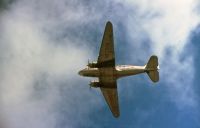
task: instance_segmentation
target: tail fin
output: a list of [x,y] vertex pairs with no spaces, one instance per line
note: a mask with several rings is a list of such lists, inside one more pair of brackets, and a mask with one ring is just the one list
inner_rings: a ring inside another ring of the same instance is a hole
[[147,63],[145,68],[148,75],[153,82],[158,82],[159,80],[158,64],[158,60],[157,56],[153,55],[154,56],[151,56],[148,62],[149,63]]

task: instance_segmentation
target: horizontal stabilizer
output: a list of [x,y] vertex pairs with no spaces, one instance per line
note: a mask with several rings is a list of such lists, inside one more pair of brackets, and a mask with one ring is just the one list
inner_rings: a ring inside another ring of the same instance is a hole
[[157,56],[153,55],[154,56],[151,56],[146,66],[146,69],[157,69],[158,65],[158,60]]
[[153,82],[158,82],[159,80],[158,64],[158,60],[157,56],[153,55],[154,56],[151,56],[145,68],[148,75]]
[[157,71],[151,71],[147,73],[150,79],[154,82],[158,82],[159,80],[159,72]]

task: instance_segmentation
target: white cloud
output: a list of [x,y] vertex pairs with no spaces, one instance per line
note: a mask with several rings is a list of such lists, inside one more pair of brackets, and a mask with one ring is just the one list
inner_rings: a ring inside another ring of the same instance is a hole
[[[116,7],[101,4],[101,10],[95,10],[97,6],[83,4],[78,1],[59,1],[53,0],[49,1],[45,0],[28,0],[30,1],[21,0],[12,5],[10,10],[4,11],[0,17],[0,48],[0,80],[1,98],[0,102],[2,107],[3,114],[7,123],[5,123],[7,128],[23,128],[25,127],[42,128],[46,127],[53,128],[57,125],[58,110],[55,110],[57,102],[65,99],[67,103],[63,106],[69,118],[65,119],[67,126],[76,126],[76,122],[72,122],[76,118],[71,116],[78,111],[79,115],[75,117],[87,116],[89,109],[86,109],[85,100],[89,104],[92,103],[93,107],[99,107],[99,96],[84,100],[91,94],[87,94],[83,87],[79,87],[85,97],[80,97],[80,92],[75,91],[71,91],[72,85],[76,85],[80,79],[77,76],[77,71],[84,65],[88,58],[94,57],[91,54],[91,46],[87,46],[88,37],[82,38],[78,36],[83,31],[78,31],[70,38],[66,33],[71,31],[70,27],[80,26],[84,24],[94,25],[91,23],[99,24],[101,19],[109,17],[115,22],[115,20],[123,22],[127,28],[131,42],[134,41],[133,46],[137,45],[140,48],[144,47],[139,42],[144,38],[143,34],[148,35],[152,44],[152,51],[159,56],[161,64],[161,81],[168,82],[171,99],[179,106],[186,106],[190,105],[195,106],[194,93],[192,87],[192,82],[194,70],[191,66],[193,63],[193,59],[190,55],[187,59],[180,61],[180,56],[184,47],[187,43],[188,37],[190,33],[196,26],[199,22],[199,18],[193,11],[196,0],[170,0],[166,1],[160,0],[152,0],[151,2],[147,0],[123,1],[116,1],[124,6],[123,8],[130,8],[126,10],[127,18],[122,12],[122,8],[114,8]],[[67,95],[63,98],[60,93],[62,88],[61,83],[67,83]],[[171,56],[165,60],[165,53],[168,48],[171,48]],[[108,16],[106,11],[112,10],[113,8],[115,12],[109,12],[110,15],[113,13],[117,16]],[[89,122],[80,122],[86,126],[90,125],[94,122],[84,124]],[[105,4],[115,4],[115,2],[107,2]],[[44,86],[44,90],[40,90],[40,85]],[[76,106],[77,102],[81,102],[81,106]],[[35,90],[37,84],[40,91]],[[126,18],[117,17],[118,14]],[[73,96],[69,95],[73,92]],[[89,33],[88,36],[93,35]],[[80,100],[74,101],[78,98]],[[88,42],[91,44],[94,42]]]
[[[81,69],[89,56],[89,49],[83,43],[81,46],[67,38],[62,40],[64,42],[52,42],[41,28],[42,24],[38,24],[36,20],[32,17],[33,15],[26,12],[28,9],[23,9],[16,6],[18,8],[14,8],[10,12],[6,12],[1,21],[1,35],[0,39],[1,55],[0,54],[1,61],[0,66],[1,70],[0,74],[1,78],[0,82],[1,94],[1,113],[6,121],[5,126],[7,128],[23,128],[27,127],[34,128],[46,128],[44,127],[52,128],[56,127],[58,110],[55,110],[56,103],[62,98],[59,93],[60,86],[58,80],[71,81],[65,86],[71,87],[79,78],[77,74],[78,70]],[[44,89],[45,90],[35,90],[41,83]],[[78,39],[76,40],[84,43],[84,40]],[[47,78],[43,78],[43,74],[47,74]],[[64,100],[68,100],[71,98],[69,97]],[[92,99],[88,102],[94,102]],[[65,120],[67,121],[71,119],[70,118]],[[33,97],[39,97],[39,99],[35,98]],[[40,94],[39,92],[43,93],[45,94]],[[76,99],[71,99],[72,101]]]
[[[177,1],[170,0],[166,1],[160,0],[155,0],[151,1],[145,0],[139,1],[131,1],[127,0],[127,4],[131,5],[136,8],[137,6],[137,14],[133,13],[133,15],[129,14],[130,15],[128,23],[130,27],[131,26],[135,26],[133,21],[137,19],[139,26],[140,24],[140,29],[142,29],[146,31],[149,35],[152,41],[154,46],[153,46],[155,53],[160,54],[164,54],[163,51],[164,53],[166,47],[173,47],[175,52],[181,52],[181,51],[187,42],[188,37],[191,31],[192,30],[196,27],[199,22],[199,17],[195,11],[194,12],[196,5],[197,1],[195,0],[175,0]],[[129,30],[133,28],[129,27]]]

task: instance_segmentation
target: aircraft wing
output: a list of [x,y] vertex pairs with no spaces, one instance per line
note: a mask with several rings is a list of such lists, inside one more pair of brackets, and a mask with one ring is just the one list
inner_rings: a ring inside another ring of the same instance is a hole
[[120,114],[119,109],[118,98],[117,87],[117,83],[116,81],[112,83],[109,83],[109,85],[104,84],[102,87],[100,87],[102,93],[112,113],[114,117],[119,117]]
[[106,25],[103,37],[101,46],[98,58],[98,65],[100,65],[100,67],[110,67],[115,66],[115,61],[114,46],[113,34],[113,30],[112,23],[108,21],[106,24]]

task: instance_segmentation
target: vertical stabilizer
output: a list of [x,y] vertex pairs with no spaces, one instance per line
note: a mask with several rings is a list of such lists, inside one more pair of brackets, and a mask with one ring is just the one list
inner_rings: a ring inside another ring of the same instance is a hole
[[154,56],[151,56],[147,64],[146,65],[145,70],[146,68],[146,72],[151,80],[154,82],[158,82],[159,80],[158,64],[158,60],[157,56],[153,55]]

